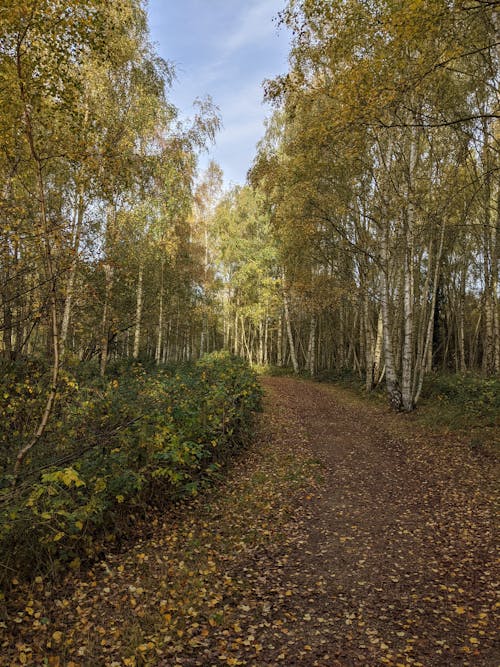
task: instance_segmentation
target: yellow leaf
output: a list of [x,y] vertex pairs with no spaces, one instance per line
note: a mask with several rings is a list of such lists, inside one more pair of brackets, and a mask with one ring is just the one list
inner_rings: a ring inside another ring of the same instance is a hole
[[455,613],[459,615],[464,614],[466,610],[465,609],[464,607],[460,607],[460,606],[455,608]]
[[96,481],[94,488],[95,493],[98,493],[106,489],[106,481],[102,478],[98,478]]
[[474,645],[479,644],[479,640],[478,639],[474,637],[470,637],[469,640],[470,643]]
[[62,632],[60,631],[56,631],[52,634],[52,638],[55,642],[59,643],[62,639]]

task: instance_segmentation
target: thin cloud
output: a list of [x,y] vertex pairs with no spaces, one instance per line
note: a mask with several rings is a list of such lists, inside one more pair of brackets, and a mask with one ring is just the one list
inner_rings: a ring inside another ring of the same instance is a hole
[[201,157],[202,166],[210,156],[220,164],[228,181],[243,182],[254,157],[256,144],[264,132],[263,122],[268,110],[263,107],[261,81],[284,71],[289,41],[284,33],[279,34],[273,19],[285,4],[286,0],[210,0],[185,0],[180,4],[157,0],[149,0],[149,11],[154,40],[158,43],[162,55],[178,64],[178,78],[171,93],[173,101],[187,117],[192,116],[192,100],[209,94],[222,112],[223,127],[216,138],[217,144]]
[[263,38],[271,35],[275,30],[275,24],[271,21],[276,14],[275,9],[268,0],[262,0],[253,5],[246,11],[241,13],[238,21],[239,25],[226,41],[224,45],[224,51],[227,53],[232,53],[246,46],[260,42]]

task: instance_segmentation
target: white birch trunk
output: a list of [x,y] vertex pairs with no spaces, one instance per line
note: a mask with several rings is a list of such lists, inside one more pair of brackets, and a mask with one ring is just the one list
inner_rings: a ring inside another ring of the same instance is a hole
[[385,362],[386,376],[386,383],[389,400],[392,408],[397,411],[401,410],[402,400],[398,379],[394,363],[394,357],[391,326],[390,300],[389,277],[388,234],[388,229],[384,229],[381,235],[381,249],[382,263],[381,288],[381,305]]
[[83,186],[80,186],[77,202],[76,218],[72,238],[72,257],[66,290],[63,316],[61,325],[60,342],[60,354],[62,360],[64,357],[69,327],[74,289],[76,271],[78,264],[80,240],[84,214]]
[[413,367],[413,328],[414,324],[413,311],[414,306],[413,289],[413,230],[409,222],[409,226],[407,238],[409,242],[405,254],[404,293],[404,336],[402,358],[402,383],[401,388],[403,409],[408,412],[413,409],[412,375]]
[[283,364],[283,319],[281,313],[278,320],[277,341],[277,366],[282,368]]
[[307,364],[307,368],[312,378],[315,373],[316,365],[315,361],[316,353],[316,317],[311,314],[310,325],[309,342],[308,347]]
[[283,288],[283,300],[284,308],[285,322],[289,344],[290,352],[290,356],[294,372],[297,374],[299,373],[299,368],[295,348],[293,337],[289,308],[288,296],[287,291]]
[[142,308],[143,304],[143,266],[142,262],[139,266],[138,278],[136,296],[136,310],[134,334],[133,359],[138,359],[140,349],[141,331]]
[[373,381],[376,386],[380,382],[381,376],[380,372],[381,370],[381,365],[383,345],[383,324],[382,311],[380,308],[377,323],[377,334],[373,358]]
[[155,355],[155,360],[157,364],[160,364],[162,356],[163,336],[163,294],[161,289],[159,297],[158,327],[157,340]]

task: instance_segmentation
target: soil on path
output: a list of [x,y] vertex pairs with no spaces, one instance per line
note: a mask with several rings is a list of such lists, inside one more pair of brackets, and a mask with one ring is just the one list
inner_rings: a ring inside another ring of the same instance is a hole
[[383,665],[433,667],[461,665],[496,667],[500,661],[495,636],[498,606],[494,522],[494,463],[451,439],[448,443],[416,428],[412,421],[366,403],[335,387],[289,378],[263,378],[267,396],[255,443],[230,469],[225,483],[163,518],[151,517],[141,536],[125,553],[111,553],[91,571],[75,573],[59,588],[39,581],[31,590],[26,612],[11,601],[6,627],[9,638],[0,645],[8,657],[2,664],[38,664],[78,666],[119,665],[197,666],[226,665],[336,667]]
[[430,667],[457,665],[499,665],[500,655],[495,639],[495,617],[498,576],[494,527],[493,470],[488,461],[477,461],[466,448],[455,442],[429,441],[429,434],[419,432],[401,416],[393,417],[380,408],[365,405],[336,388],[286,378],[265,380],[274,402],[273,409],[293,414],[307,434],[307,445],[322,464],[324,479],[302,519],[302,537],[281,573],[299,593],[289,607],[295,618],[291,633],[296,637],[309,637],[310,654],[290,660],[286,664],[329,665],[421,664]]

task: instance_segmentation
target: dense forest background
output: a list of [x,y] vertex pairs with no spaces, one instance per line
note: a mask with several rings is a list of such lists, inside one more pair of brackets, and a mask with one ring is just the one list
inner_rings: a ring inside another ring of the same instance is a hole
[[267,98],[277,106],[250,172],[252,187],[240,187],[221,197],[222,175],[214,164],[203,179],[196,180],[196,153],[215,136],[220,117],[209,100],[199,101],[199,114],[187,126],[167,98],[174,71],[157,57],[148,41],[146,18],[138,2],[112,6],[96,1],[77,4],[46,2],[34,5],[32,13],[14,3],[2,13],[2,311],[2,357],[9,360],[39,356],[54,360],[56,370],[68,360],[99,359],[102,374],[109,358],[126,356],[168,361],[195,357],[224,345],[256,362],[315,369],[352,367],[365,374],[368,389],[385,373],[389,386],[400,385],[406,410],[417,400],[424,374],[432,368],[498,372],[500,365],[498,310],[498,230],[499,210],[498,143],[498,19],[494,4],[485,2],[344,3],[294,2],[280,17],[293,33],[289,73],[266,84]]

